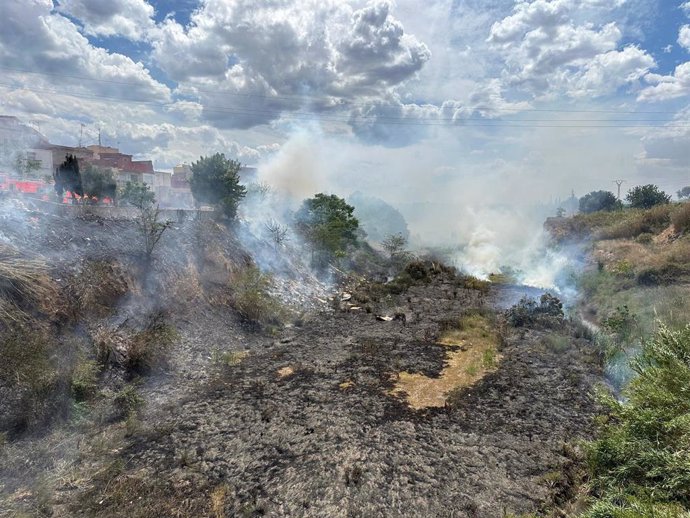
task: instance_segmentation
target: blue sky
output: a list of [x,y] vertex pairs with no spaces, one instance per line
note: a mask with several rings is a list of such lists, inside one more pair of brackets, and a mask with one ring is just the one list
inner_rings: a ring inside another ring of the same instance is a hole
[[34,120],[54,143],[75,144],[83,122],[88,139],[94,140],[100,127],[105,141],[154,162],[160,170],[217,150],[260,167],[269,178],[304,176],[302,194],[324,189],[342,193],[363,190],[402,202],[414,198],[468,204],[489,186],[496,203],[516,199],[531,202],[611,186],[611,178],[624,177],[631,183],[657,182],[669,191],[690,183],[690,3],[678,0],[428,0],[352,0],[160,0],[4,0],[7,25],[0,35],[1,112]]

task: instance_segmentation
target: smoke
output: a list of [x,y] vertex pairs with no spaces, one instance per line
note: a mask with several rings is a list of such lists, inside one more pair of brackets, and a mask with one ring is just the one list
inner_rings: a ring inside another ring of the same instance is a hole
[[327,160],[322,154],[319,144],[321,137],[318,132],[301,130],[297,132],[271,159],[264,163],[260,164],[258,174],[259,180],[269,185],[283,197],[293,204],[297,203],[301,200],[328,189],[328,177],[329,169],[323,167]]
[[[569,256],[570,251],[557,251],[550,248],[542,225],[546,218],[554,215],[561,203],[553,197],[568,198],[573,177],[571,165],[553,173],[551,160],[543,156],[538,158],[533,169],[475,155],[463,168],[448,165],[449,157],[457,156],[457,150],[449,152],[450,143],[441,138],[436,149],[431,150],[425,142],[395,150],[377,145],[366,147],[339,133],[327,133],[319,126],[298,129],[276,154],[259,164],[259,179],[272,187],[271,199],[245,204],[244,215],[254,235],[261,235],[263,222],[270,218],[291,227],[291,215],[305,199],[319,192],[333,193],[347,199],[357,192],[383,199],[401,212],[410,230],[410,246],[414,252],[441,251],[459,269],[484,279],[493,273],[511,273],[518,282],[531,286],[559,291],[563,294],[570,289],[567,282],[568,272],[577,266]],[[390,214],[378,214],[382,227],[388,226]],[[304,245],[291,233],[292,244]]]

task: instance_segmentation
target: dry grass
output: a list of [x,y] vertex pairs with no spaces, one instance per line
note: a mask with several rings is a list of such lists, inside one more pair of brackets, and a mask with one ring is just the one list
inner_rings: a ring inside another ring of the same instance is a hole
[[621,273],[621,268],[626,264],[630,265],[635,274],[650,268],[659,269],[670,264],[690,266],[690,235],[670,241],[666,240],[656,240],[652,243],[644,245],[631,240],[621,239],[602,241],[597,242],[594,252],[594,258],[605,266],[606,270],[616,274]]
[[291,366],[285,366],[284,368],[278,369],[277,374],[280,378],[286,378],[291,376],[295,374],[295,369]]
[[42,260],[27,258],[16,249],[6,244],[0,244],[0,320],[7,326],[27,321],[30,309],[40,309],[44,311],[50,308],[51,302],[57,298],[55,287],[48,274],[48,267]]
[[200,276],[197,267],[193,264],[188,264],[186,268],[169,272],[165,283],[162,284],[163,296],[169,300],[174,300],[178,302],[177,307],[182,309],[199,300],[203,299],[204,291],[200,281]]
[[214,518],[222,518],[226,517],[224,509],[228,493],[228,489],[227,485],[223,484],[215,488],[211,493],[211,506]]
[[688,203],[684,203],[673,212],[671,216],[672,221],[675,231],[678,232],[686,233],[690,232],[690,202],[686,202]]
[[445,406],[448,395],[454,390],[470,386],[478,381],[487,373],[496,369],[499,359],[497,352],[498,338],[488,319],[480,315],[471,315],[460,319],[460,328],[447,330],[442,336],[438,343],[450,347],[446,354],[445,367],[438,378],[431,378],[422,374],[405,372],[401,372],[392,393],[398,395],[405,393],[409,406],[416,409]]
[[117,261],[89,261],[84,266],[80,274],[72,279],[69,287],[71,294],[77,301],[77,312],[91,314],[97,317],[104,317],[110,315],[115,309],[120,298],[129,292],[137,290],[137,284],[132,276]]
[[215,348],[212,352],[212,362],[217,365],[220,365],[230,367],[238,365],[248,357],[250,351],[226,351],[222,352]]

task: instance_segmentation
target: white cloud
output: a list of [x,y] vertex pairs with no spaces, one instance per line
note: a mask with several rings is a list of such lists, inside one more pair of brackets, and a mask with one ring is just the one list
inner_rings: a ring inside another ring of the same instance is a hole
[[657,102],[664,101],[690,95],[690,61],[679,65],[675,69],[673,74],[669,75],[647,74],[645,77],[646,82],[653,85],[643,89],[638,96],[638,101],[649,102]]
[[78,20],[83,24],[84,30],[88,35],[105,36],[122,36],[131,40],[142,40],[154,25],[153,17],[155,9],[145,0],[60,0],[57,10]]
[[690,51],[690,25],[685,25],[680,28],[679,32],[678,41],[679,45],[689,51]]
[[635,82],[641,79],[649,70],[655,66],[655,60],[645,51],[635,46],[629,46],[620,51],[612,51],[598,55],[585,65],[583,73],[578,77],[574,83],[571,95],[579,97],[591,95],[601,95],[605,93],[615,92],[621,86]]
[[653,58],[645,51],[632,45],[619,50],[622,32],[614,21],[596,24],[586,20],[606,20],[606,14],[623,1],[607,2],[595,0],[535,0],[518,2],[512,14],[493,24],[487,41],[504,55],[506,65],[503,75],[504,82],[526,91],[537,97],[552,97],[563,94],[573,97],[606,95],[626,84],[636,81],[655,65]]
[[337,0],[257,3],[247,0],[207,0],[193,15],[190,25],[185,28],[171,18],[165,21],[153,42],[153,58],[169,75],[198,96],[205,109],[203,116],[219,127],[246,128],[278,119],[282,112],[312,111],[322,112],[363,100],[384,98],[415,75],[431,57],[428,48],[413,36],[406,33],[403,26],[392,14],[392,4],[385,1],[372,2],[359,9]]
[[[46,85],[61,88],[68,87],[75,93],[87,91],[91,95],[113,96],[118,98],[168,100],[171,94],[166,86],[153,79],[141,63],[136,63],[129,57],[91,45],[72,22],[60,14],[52,13],[52,0],[3,0],[4,27],[0,34],[0,62],[5,67],[56,75],[49,80],[43,80],[38,76],[22,77],[21,81],[28,86]],[[5,76],[13,76],[12,71]]]

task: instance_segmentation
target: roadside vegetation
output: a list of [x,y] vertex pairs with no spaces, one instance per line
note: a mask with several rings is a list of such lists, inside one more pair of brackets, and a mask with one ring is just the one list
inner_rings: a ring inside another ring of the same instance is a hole
[[[585,445],[585,457],[589,474],[587,485],[589,504],[584,516],[589,518],[676,517],[690,516],[690,463],[688,454],[690,431],[688,390],[690,380],[690,202],[672,203],[670,196],[653,185],[633,187],[626,196],[627,205],[620,204],[611,193],[591,193],[580,200],[581,213],[571,218],[558,218],[547,221],[546,226],[556,244],[584,243],[591,264],[577,279],[580,295],[579,313],[598,327],[595,339],[607,367],[608,378],[618,392],[615,396],[605,389],[598,395],[603,411],[599,418],[597,439]],[[680,189],[677,198],[685,199],[687,191]]]
[[652,339],[645,341],[641,353],[630,363],[635,375],[625,389],[622,400],[603,393],[599,398],[609,412],[600,419],[598,439],[587,446],[586,455],[591,475],[591,492],[595,501],[585,516],[592,518],[662,517],[675,518],[690,515],[690,460],[688,453],[690,446],[690,399],[687,394],[690,383],[690,326],[674,331],[662,325]]

